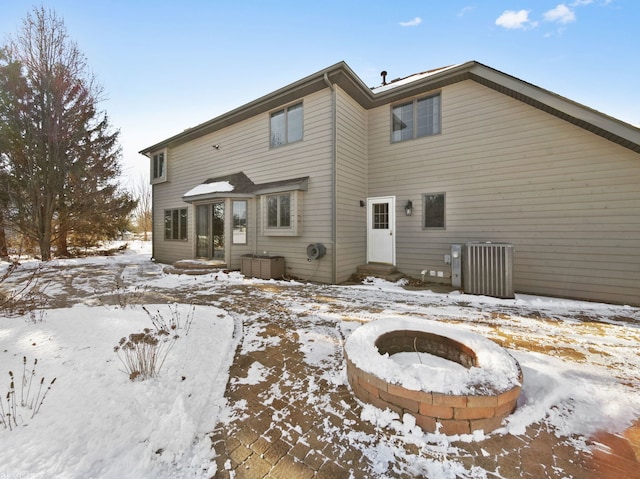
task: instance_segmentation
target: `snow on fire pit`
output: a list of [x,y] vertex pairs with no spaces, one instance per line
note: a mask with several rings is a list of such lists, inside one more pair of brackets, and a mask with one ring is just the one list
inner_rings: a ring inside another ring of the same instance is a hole
[[389,409],[401,415],[410,414],[424,431],[433,432],[437,430],[446,434],[467,434],[477,430],[491,431],[501,426],[502,420],[514,411],[522,387],[522,373],[518,362],[504,349],[485,337],[438,322],[414,318],[376,320],[366,324],[355,330],[345,343],[345,351],[348,380],[356,397],[381,409]]

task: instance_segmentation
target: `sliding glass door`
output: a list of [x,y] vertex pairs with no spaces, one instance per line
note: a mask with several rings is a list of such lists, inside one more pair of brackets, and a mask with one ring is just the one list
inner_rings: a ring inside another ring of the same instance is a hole
[[196,252],[196,256],[199,258],[213,259],[221,261],[225,261],[225,205],[223,201],[210,204],[196,206],[196,233],[197,237]]

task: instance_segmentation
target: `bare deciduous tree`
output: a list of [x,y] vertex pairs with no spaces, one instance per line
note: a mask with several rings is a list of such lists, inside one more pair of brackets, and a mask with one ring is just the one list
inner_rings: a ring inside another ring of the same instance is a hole
[[133,195],[137,202],[137,206],[133,214],[138,234],[142,232],[144,241],[148,241],[148,234],[152,228],[152,189],[147,178],[140,176],[137,182],[133,187]]

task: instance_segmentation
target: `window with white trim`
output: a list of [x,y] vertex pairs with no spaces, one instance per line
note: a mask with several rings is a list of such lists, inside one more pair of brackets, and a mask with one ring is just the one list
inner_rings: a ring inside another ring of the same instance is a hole
[[401,104],[392,107],[392,129],[391,142],[398,142],[416,138],[435,135],[441,133],[441,98],[440,93]]
[[151,157],[151,179],[152,183],[156,183],[166,181],[166,150],[154,153]]
[[232,204],[233,218],[233,233],[232,240],[233,244],[247,244],[247,200],[234,200]]
[[296,236],[302,233],[302,194],[298,191],[290,191],[266,195],[262,197],[263,225],[263,235],[270,236]]
[[270,145],[272,148],[303,140],[303,106],[302,102],[272,113],[270,117]]

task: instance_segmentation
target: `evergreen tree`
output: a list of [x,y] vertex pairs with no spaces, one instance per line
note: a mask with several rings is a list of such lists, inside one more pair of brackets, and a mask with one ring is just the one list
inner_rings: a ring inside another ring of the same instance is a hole
[[[63,250],[59,252],[65,255],[68,236],[82,225],[85,231],[88,223],[96,223],[96,231],[105,231],[104,224],[127,216],[135,205],[128,194],[119,192],[114,182],[120,174],[118,132],[111,129],[106,114],[97,109],[102,91],[88,70],[86,60],[77,47],[68,37],[64,23],[55,14],[40,7],[27,16],[17,35],[8,42],[0,56],[0,153],[3,157],[3,170],[8,177],[7,190],[8,204],[3,218],[24,236],[37,244],[43,261],[50,259],[53,241]],[[123,209],[114,213],[116,205]]]

